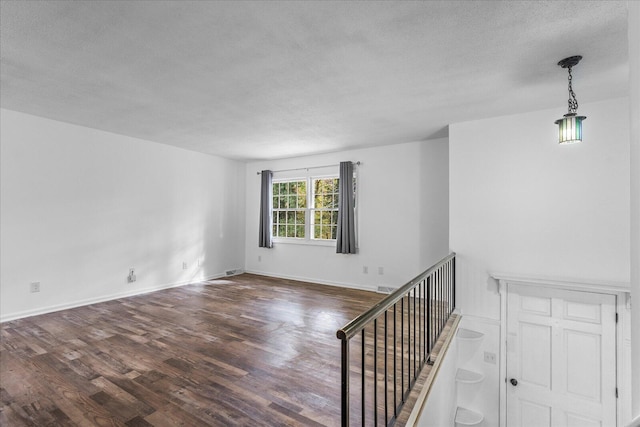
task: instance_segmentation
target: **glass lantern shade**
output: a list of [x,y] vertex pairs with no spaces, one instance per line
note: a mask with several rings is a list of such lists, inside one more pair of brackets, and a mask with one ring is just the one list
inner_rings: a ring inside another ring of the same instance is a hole
[[587,118],[584,116],[577,116],[573,113],[565,115],[563,118],[555,121],[559,128],[558,140],[559,144],[570,144],[577,143],[582,141],[582,121]]

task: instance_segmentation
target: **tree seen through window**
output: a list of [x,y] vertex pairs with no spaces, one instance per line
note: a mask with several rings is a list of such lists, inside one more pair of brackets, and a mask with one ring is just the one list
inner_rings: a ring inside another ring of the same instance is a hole
[[278,181],[273,183],[273,237],[321,240],[335,240],[337,231],[338,209],[338,199],[339,179],[334,177],[300,179],[285,181]]
[[338,178],[322,178],[313,180],[313,188],[314,192],[313,199],[313,239],[336,240],[336,235],[338,216]]
[[305,238],[306,234],[305,222],[307,202],[306,180],[297,180],[296,181],[280,182],[273,183],[273,237]]

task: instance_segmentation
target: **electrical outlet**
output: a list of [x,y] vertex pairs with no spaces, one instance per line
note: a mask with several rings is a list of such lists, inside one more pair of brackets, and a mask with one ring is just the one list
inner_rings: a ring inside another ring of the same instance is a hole
[[31,293],[35,293],[40,292],[40,282],[33,282],[31,283],[30,284],[30,291]]
[[368,274],[368,266],[363,266],[363,274]]
[[260,254],[258,257],[258,262],[261,262],[262,260],[262,258]]
[[130,268],[128,277],[127,278],[128,283],[132,283],[136,281],[136,277],[134,268]]
[[383,275],[384,273],[384,268],[382,267],[378,267],[378,273],[379,275]]
[[496,364],[496,354],[494,353],[486,352],[485,350],[484,355],[484,361],[485,363]]
[[187,268],[187,262],[183,262],[182,267],[183,270],[186,270]]

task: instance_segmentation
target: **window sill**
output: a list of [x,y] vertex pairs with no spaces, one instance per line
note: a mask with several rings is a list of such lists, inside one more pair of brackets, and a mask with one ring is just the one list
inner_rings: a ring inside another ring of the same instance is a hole
[[274,238],[273,241],[274,245],[279,244],[296,245],[317,246],[334,247],[335,249],[336,244],[336,240],[322,240],[300,239],[286,239],[280,238],[278,239]]

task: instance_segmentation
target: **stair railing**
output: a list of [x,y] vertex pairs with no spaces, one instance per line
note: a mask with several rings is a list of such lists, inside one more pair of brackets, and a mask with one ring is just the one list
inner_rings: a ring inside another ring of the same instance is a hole
[[[365,426],[365,421],[376,426],[383,421],[383,426],[392,426],[395,422],[425,364],[430,362],[431,353],[455,306],[455,253],[452,253],[431,267],[338,330],[336,335],[341,341],[341,384],[341,408],[342,426],[349,426],[350,421]],[[354,393],[350,386],[350,376],[359,377],[359,393]],[[352,406],[360,406],[360,412],[349,412]],[[349,359],[352,348],[360,356]],[[352,341],[360,341],[358,346],[349,347]]]

